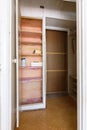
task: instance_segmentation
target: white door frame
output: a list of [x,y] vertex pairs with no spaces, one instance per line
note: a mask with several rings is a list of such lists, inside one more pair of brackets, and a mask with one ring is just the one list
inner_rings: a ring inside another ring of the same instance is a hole
[[78,68],[77,73],[77,78],[78,76],[77,82],[78,80],[77,85],[77,130],[87,130],[87,12],[86,14],[87,10],[87,0],[77,0],[77,70]]
[[1,98],[0,100],[1,104],[0,108],[1,106],[0,117],[1,115],[0,124],[1,122],[0,126],[0,130],[11,130],[11,86],[10,81],[11,77],[10,68],[10,7],[11,1],[9,0],[2,0],[4,1],[0,1],[0,32],[1,30],[0,35],[1,33],[0,37],[1,51],[1,78],[0,89],[0,93]]
[[[77,130],[87,130],[87,12],[87,0],[77,0],[77,17],[78,15],[77,22],[77,56],[78,54],[77,61],[78,61],[77,68],[78,68],[77,73],[78,77],[77,82],[78,80],[77,94],[77,110],[78,114],[77,125]],[[1,123],[0,128],[1,126],[1,130],[12,130],[11,127],[11,123],[12,123],[10,118],[11,116],[11,93],[10,76],[10,56],[10,50],[9,50],[11,46],[10,38],[9,34],[11,21],[10,22],[10,17],[11,17],[9,9],[10,9],[10,5],[12,0],[2,0],[4,1],[0,1],[0,6],[1,4],[0,10],[1,8],[0,18],[2,18],[0,22],[2,29],[0,27],[0,31],[2,31],[3,35],[1,35],[0,40],[2,48],[2,56],[1,63],[2,67],[1,76],[2,83],[0,87],[1,103],[1,121],[0,121]],[[5,33],[4,31],[5,29],[6,31]],[[2,14],[3,12],[3,16]],[[6,23],[8,24],[5,24]]]

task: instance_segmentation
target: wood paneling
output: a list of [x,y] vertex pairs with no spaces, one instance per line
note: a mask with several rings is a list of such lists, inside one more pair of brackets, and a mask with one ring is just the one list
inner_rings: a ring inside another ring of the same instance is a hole
[[47,92],[55,92],[62,91],[66,91],[66,85],[67,81],[66,76],[66,72],[48,72],[47,75]]
[[56,52],[66,52],[67,50],[67,43],[66,45],[67,37],[67,33],[66,32],[58,31],[52,31],[54,30],[50,31],[52,30],[47,30],[47,35],[46,33],[47,37],[46,36],[47,44],[47,52],[51,52],[49,51]]
[[42,77],[42,70],[40,69],[30,69],[24,68],[26,69],[21,69],[20,74],[20,78],[29,78],[36,77],[34,78],[38,77]]
[[67,89],[67,32],[59,31],[47,30],[46,39],[47,37],[46,41],[47,40],[46,44],[47,48],[46,47],[47,53],[47,92],[59,92],[66,91]]
[[41,50],[42,49],[41,45],[34,45],[36,46],[28,45],[21,45],[21,50],[20,51],[21,55],[33,55],[35,50]]
[[[42,77],[42,68],[39,68],[39,64],[36,68],[32,66],[32,62],[42,62],[42,31],[42,21],[41,19],[25,18],[22,17],[21,20],[21,26],[20,30],[21,34],[19,51],[20,57],[20,71],[19,75],[20,81],[20,103],[23,104],[30,104],[40,102],[42,102],[42,86],[43,88],[41,81]],[[22,58],[25,58],[25,66],[23,66],[21,57]],[[38,79],[40,82],[37,82]],[[35,81],[36,79],[36,83]]]
[[47,69],[49,70],[53,69],[51,70],[55,69],[54,70],[58,69],[56,70],[62,70],[66,69],[67,65],[66,67],[66,61],[67,63],[66,59],[66,55],[47,55]]
[[21,23],[21,29],[26,30],[32,30],[33,32],[38,31],[42,31],[42,20],[38,19],[30,19],[22,18]]
[[21,85],[21,89],[20,92],[21,90],[20,97],[21,100],[26,99],[30,99],[42,97],[41,93],[42,95],[41,85],[42,85],[41,81],[38,81],[34,82],[36,81],[30,82],[28,81],[23,83],[22,81]]

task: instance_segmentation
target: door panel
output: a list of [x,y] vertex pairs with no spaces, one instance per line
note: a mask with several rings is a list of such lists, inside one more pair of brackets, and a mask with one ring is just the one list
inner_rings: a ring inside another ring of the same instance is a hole
[[25,17],[21,17],[21,34],[20,46],[19,50],[20,54],[20,65],[19,69],[20,73],[20,101],[21,107],[19,107],[23,110],[28,110],[33,109],[31,110],[41,109],[45,108],[46,100],[46,88],[46,82],[45,80],[46,76],[45,72],[46,72],[45,66],[46,68],[45,61],[46,61],[45,58],[46,54],[45,47],[45,24],[45,20],[42,19],[44,18],[35,18]]

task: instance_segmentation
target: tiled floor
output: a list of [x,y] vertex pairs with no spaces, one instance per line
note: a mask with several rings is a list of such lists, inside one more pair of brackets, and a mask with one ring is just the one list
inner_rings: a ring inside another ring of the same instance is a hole
[[73,99],[68,96],[62,96],[64,97],[60,97],[48,98],[47,101],[47,109],[43,110],[30,111],[22,112],[20,115],[20,127],[17,129],[14,130],[77,130],[77,116],[76,103]]

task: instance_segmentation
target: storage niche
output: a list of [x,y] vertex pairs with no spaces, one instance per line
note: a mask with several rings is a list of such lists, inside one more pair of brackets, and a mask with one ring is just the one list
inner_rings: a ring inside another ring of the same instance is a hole
[[62,31],[48,30],[46,32],[46,43],[47,49],[46,47],[47,53],[46,51],[47,55],[47,94],[52,93],[66,92],[67,90],[67,32]]

